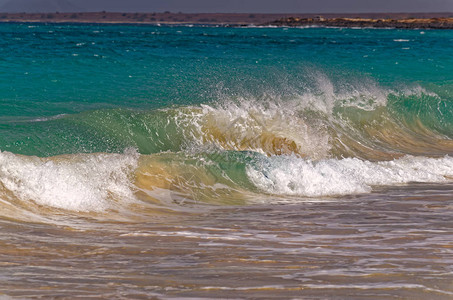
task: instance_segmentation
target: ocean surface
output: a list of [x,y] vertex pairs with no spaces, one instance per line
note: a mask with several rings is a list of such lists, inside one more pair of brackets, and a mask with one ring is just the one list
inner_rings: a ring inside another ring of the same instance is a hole
[[453,31],[376,29],[167,26],[40,24],[2,24],[0,30],[0,298],[210,299],[453,299]]

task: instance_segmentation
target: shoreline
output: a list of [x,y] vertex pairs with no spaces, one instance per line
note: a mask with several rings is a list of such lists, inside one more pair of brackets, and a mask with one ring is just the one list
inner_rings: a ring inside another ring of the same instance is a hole
[[0,13],[0,23],[56,23],[85,24],[105,24],[156,25],[196,25],[239,26],[266,26],[289,27],[304,27],[311,26],[315,27],[376,28],[428,29],[453,29],[453,13],[373,13],[351,14],[325,14],[321,16],[314,14],[267,14],[207,13],[192,14],[180,13],[121,13],[99,12],[77,13]]

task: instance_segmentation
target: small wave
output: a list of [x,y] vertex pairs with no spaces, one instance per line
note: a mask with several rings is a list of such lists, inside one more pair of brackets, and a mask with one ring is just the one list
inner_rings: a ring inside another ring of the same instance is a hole
[[33,119],[29,122],[44,122],[52,120],[55,120],[63,118],[69,114],[60,114],[53,116],[50,117],[38,118]]
[[439,89],[417,85],[387,88],[368,78],[352,79],[332,78],[316,69],[305,70],[303,83],[299,86],[289,84],[277,91],[268,90],[262,93],[232,92],[219,87],[213,94],[214,100],[204,104],[147,110],[108,109],[33,119],[38,123],[23,130],[33,133],[26,136],[8,137],[2,143],[1,148],[15,153],[53,156],[65,153],[120,152],[129,147],[136,148],[139,153],[147,155],[169,151],[202,152],[209,148],[223,151],[253,151],[268,155],[294,155],[312,159],[355,157],[371,160],[389,160],[406,154],[432,156],[453,154],[453,116],[449,93]]
[[42,144],[29,148],[43,150],[43,156],[51,156],[63,153],[92,152],[119,152],[128,147],[136,148],[140,154],[151,154],[169,151],[176,152],[180,151],[195,152],[210,148],[228,151],[253,151],[268,155],[295,155],[312,159],[355,157],[366,159],[392,159],[405,154],[435,156],[453,154],[453,145],[451,104],[435,93],[418,86],[410,88],[404,87],[397,90],[385,89],[370,81],[364,80],[360,83],[352,83],[338,87],[323,74],[313,73],[314,84],[302,92],[295,92],[289,97],[273,94],[265,94],[261,97],[241,96],[220,98],[217,102],[193,106],[175,107],[146,111],[134,111],[121,109],[92,111],[74,115],[62,115],[35,119],[34,122],[44,122],[46,135],[24,141],[25,145],[35,140]]
[[[453,176],[453,111],[449,94],[418,86],[389,89],[367,79],[339,84],[320,72],[313,71],[310,75],[311,84],[284,95],[270,92],[260,96],[219,94],[216,101],[205,104],[164,108],[146,111],[119,109],[99,110],[69,115],[64,114],[32,120],[37,124],[26,124],[34,129],[32,137],[28,134],[17,143],[19,149],[44,149],[43,158],[16,154],[9,152],[0,152],[0,205],[28,209],[29,205],[82,212],[103,212],[128,207],[128,203],[142,202],[161,207],[187,207],[199,203],[212,205],[241,204],[253,199],[280,196],[319,197],[371,192],[374,186],[387,186],[417,182],[443,182]],[[3,149],[11,149],[12,143]]]
[[292,195],[313,197],[324,196],[335,196],[360,193],[367,193],[371,191],[373,186],[383,186],[403,184],[411,182],[444,182],[453,175],[453,157],[431,158],[407,156],[397,160],[378,162],[365,161],[356,158],[334,159],[315,161],[306,160],[292,156],[280,156],[278,157],[262,157],[257,163],[247,166],[247,173],[251,181],[264,192],[279,195]]

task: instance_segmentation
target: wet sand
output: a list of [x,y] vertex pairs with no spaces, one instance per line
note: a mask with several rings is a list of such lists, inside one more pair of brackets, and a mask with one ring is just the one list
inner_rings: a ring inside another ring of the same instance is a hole
[[54,215],[44,222],[26,222],[4,218],[0,219],[0,294],[23,298],[48,297],[63,298],[86,297],[115,299],[122,298],[154,298],[164,299],[205,298],[266,299],[300,297],[307,299],[451,299],[453,295],[453,243],[451,237],[453,230],[453,184],[412,184],[404,186],[378,189],[370,194],[331,198],[304,199],[294,198],[294,203],[288,198],[272,205],[259,203],[240,206],[197,206],[198,213],[182,210],[178,214],[158,215],[149,214],[145,220],[109,221],[109,214],[83,218],[74,213]]

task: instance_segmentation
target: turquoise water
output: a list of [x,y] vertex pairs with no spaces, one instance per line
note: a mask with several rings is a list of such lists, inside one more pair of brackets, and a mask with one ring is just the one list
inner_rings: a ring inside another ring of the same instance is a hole
[[377,29],[161,26],[54,24],[4,24],[0,24],[0,227],[0,296],[35,297],[70,297],[77,296],[112,298],[156,297],[237,298],[296,297],[357,299],[366,298],[446,299],[453,295],[451,236],[453,155],[453,31]]
[[[67,153],[90,152],[118,152],[127,147],[138,147],[141,153],[154,153],[164,149],[141,144],[130,136],[113,137],[95,127],[100,122],[112,122],[121,126],[138,122],[134,120],[159,108],[218,103],[226,100],[241,101],[267,101],[300,99],[303,94],[325,94],[329,92],[342,93],[345,101],[357,95],[371,101],[390,90],[399,94],[422,89],[424,99],[419,104],[413,95],[396,100],[395,106],[411,107],[415,113],[426,108],[426,122],[434,126],[451,126],[435,122],[450,123],[450,102],[453,96],[453,88],[451,47],[453,42],[452,31],[418,30],[392,30],[321,28],[249,28],[173,27],[109,25],[54,25],[2,24],[0,28],[1,44],[0,79],[1,101],[0,112],[1,120],[0,149],[28,155],[50,156]],[[446,108],[439,114],[438,103]]]

